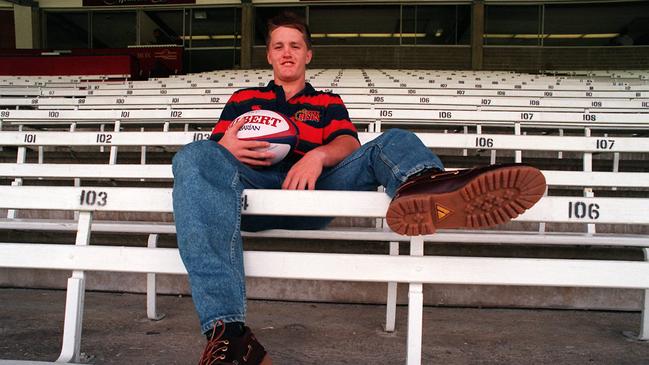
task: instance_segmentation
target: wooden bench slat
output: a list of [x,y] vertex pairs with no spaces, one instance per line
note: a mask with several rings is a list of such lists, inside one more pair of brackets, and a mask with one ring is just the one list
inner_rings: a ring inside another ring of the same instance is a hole
[[[417,137],[429,148],[504,150],[583,152],[649,152],[649,138],[633,137],[587,137],[499,134],[478,134],[416,133]],[[0,132],[0,145],[5,146],[181,146],[196,140],[209,139],[210,132],[151,132],[20,132],[12,132]],[[359,137],[360,141],[364,144],[378,137],[380,133],[360,132]]]
[[[374,255],[248,251],[244,253],[246,275],[250,277],[280,278],[318,280],[338,280],[380,282],[436,283],[441,284],[514,285],[622,288],[637,289],[649,287],[649,262],[628,262],[597,260],[572,260],[505,258],[483,258],[431,256],[423,257]],[[185,269],[177,249],[129,247],[117,247],[0,243],[0,267],[29,268],[149,273],[186,274]]]
[[[0,186],[0,208],[27,209],[42,209],[94,211],[155,212],[172,212],[171,189],[163,188],[65,187],[16,186]],[[384,217],[391,199],[383,192],[277,190],[253,189],[244,191],[242,198],[242,214],[267,215],[323,216],[342,217]],[[515,220],[520,221],[541,222],[640,224],[649,224],[649,217],[646,213],[646,208],[649,204],[649,198],[592,198],[570,197],[544,197],[534,206]]]
[[[425,242],[442,243],[482,244],[487,243],[497,244],[556,245],[618,246],[625,247],[648,247],[649,241],[645,235],[623,234],[625,235],[599,233],[595,235],[586,233],[513,231],[475,230],[439,230],[435,234],[423,236]],[[397,234],[388,229],[362,228],[329,227],[321,230],[290,230],[276,229],[259,232],[241,232],[246,237],[302,239],[324,240],[375,241],[387,242],[391,241],[408,242],[410,237]],[[105,221],[101,220],[94,220],[91,228],[93,232],[112,232],[140,234],[176,234],[174,222]],[[0,219],[0,227],[5,229],[45,231],[76,231],[78,227],[77,221],[67,220],[45,219]]]

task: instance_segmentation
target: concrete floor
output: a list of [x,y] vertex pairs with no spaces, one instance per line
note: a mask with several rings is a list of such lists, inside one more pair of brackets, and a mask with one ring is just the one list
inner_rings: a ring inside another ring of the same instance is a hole
[[[623,331],[639,329],[640,313],[557,310],[528,310],[426,307],[424,313],[423,364],[551,364],[555,365],[570,364],[649,364],[649,344],[631,341],[622,335]],[[248,301],[248,323],[271,355],[276,365],[310,364],[405,364],[406,307],[399,307],[397,315],[397,331],[390,335],[380,330],[384,319],[384,306],[258,301]],[[166,314],[166,318],[156,322],[146,319],[145,295],[89,292],[86,297],[85,317],[81,349],[91,364],[196,364],[205,342],[197,329],[197,320],[190,297],[159,296],[159,311]],[[57,359],[61,338],[65,296],[64,291],[9,289],[0,289],[0,359],[15,359],[51,361]]]

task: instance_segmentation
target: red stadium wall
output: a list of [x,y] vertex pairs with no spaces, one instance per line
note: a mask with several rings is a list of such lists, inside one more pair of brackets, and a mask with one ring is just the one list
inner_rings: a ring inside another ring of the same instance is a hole
[[0,75],[28,76],[29,75],[49,76],[72,75],[129,75],[136,70],[135,59],[127,55],[119,56],[30,56],[8,57],[0,57]]
[[146,78],[152,76],[166,76],[182,72],[183,58],[183,47],[135,47],[123,49],[74,49],[63,55],[41,55],[48,50],[0,50],[0,74],[5,75],[122,75],[127,74],[134,78]]

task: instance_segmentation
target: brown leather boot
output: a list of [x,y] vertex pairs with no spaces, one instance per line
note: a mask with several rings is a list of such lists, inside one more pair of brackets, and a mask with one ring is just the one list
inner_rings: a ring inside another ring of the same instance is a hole
[[244,327],[244,334],[235,338],[223,338],[223,334],[225,330],[225,326],[222,322],[221,325],[215,326],[212,334],[212,338],[208,342],[199,361],[199,365],[272,365],[272,361],[263,347],[252,333],[249,327]]
[[546,190],[545,178],[539,170],[531,166],[522,164],[506,164],[446,172],[435,170],[422,173],[410,178],[399,187],[388,209],[386,216],[389,227],[397,233],[405,235],[419,235],[432,234],[439,228],[480,228],[508,222],[534,205],[544,194]]

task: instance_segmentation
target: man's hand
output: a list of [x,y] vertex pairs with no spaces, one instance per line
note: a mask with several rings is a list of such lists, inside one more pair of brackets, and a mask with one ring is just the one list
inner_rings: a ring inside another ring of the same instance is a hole
[[237,136],[237,132],[244,122],[242,117],[239,121],[233,122],[225,132],[223,136],[218,143],[224,147],[238,160],[243,163],[252,166],[270,166],[274,154],[270,152],[264,152],[256,151],[256,149],[269,147],[271,143],[263,141],[246,141],[240,140]]
[[291,167],[282,185],[282,189],[293,190],[314,190],[315,188],[316,182],[323,170],[325,160],[325,156],[323,152],[314,149],[305,154],[296,164]]
[[314,190],[317,180],[321,174],[324,167],[333,167],[360,147],[359,143],[354,137],[347,135],[341,135],[329,143],[318,147],[306,153],[289,171],[282,185],[282,189],[295,190]]

